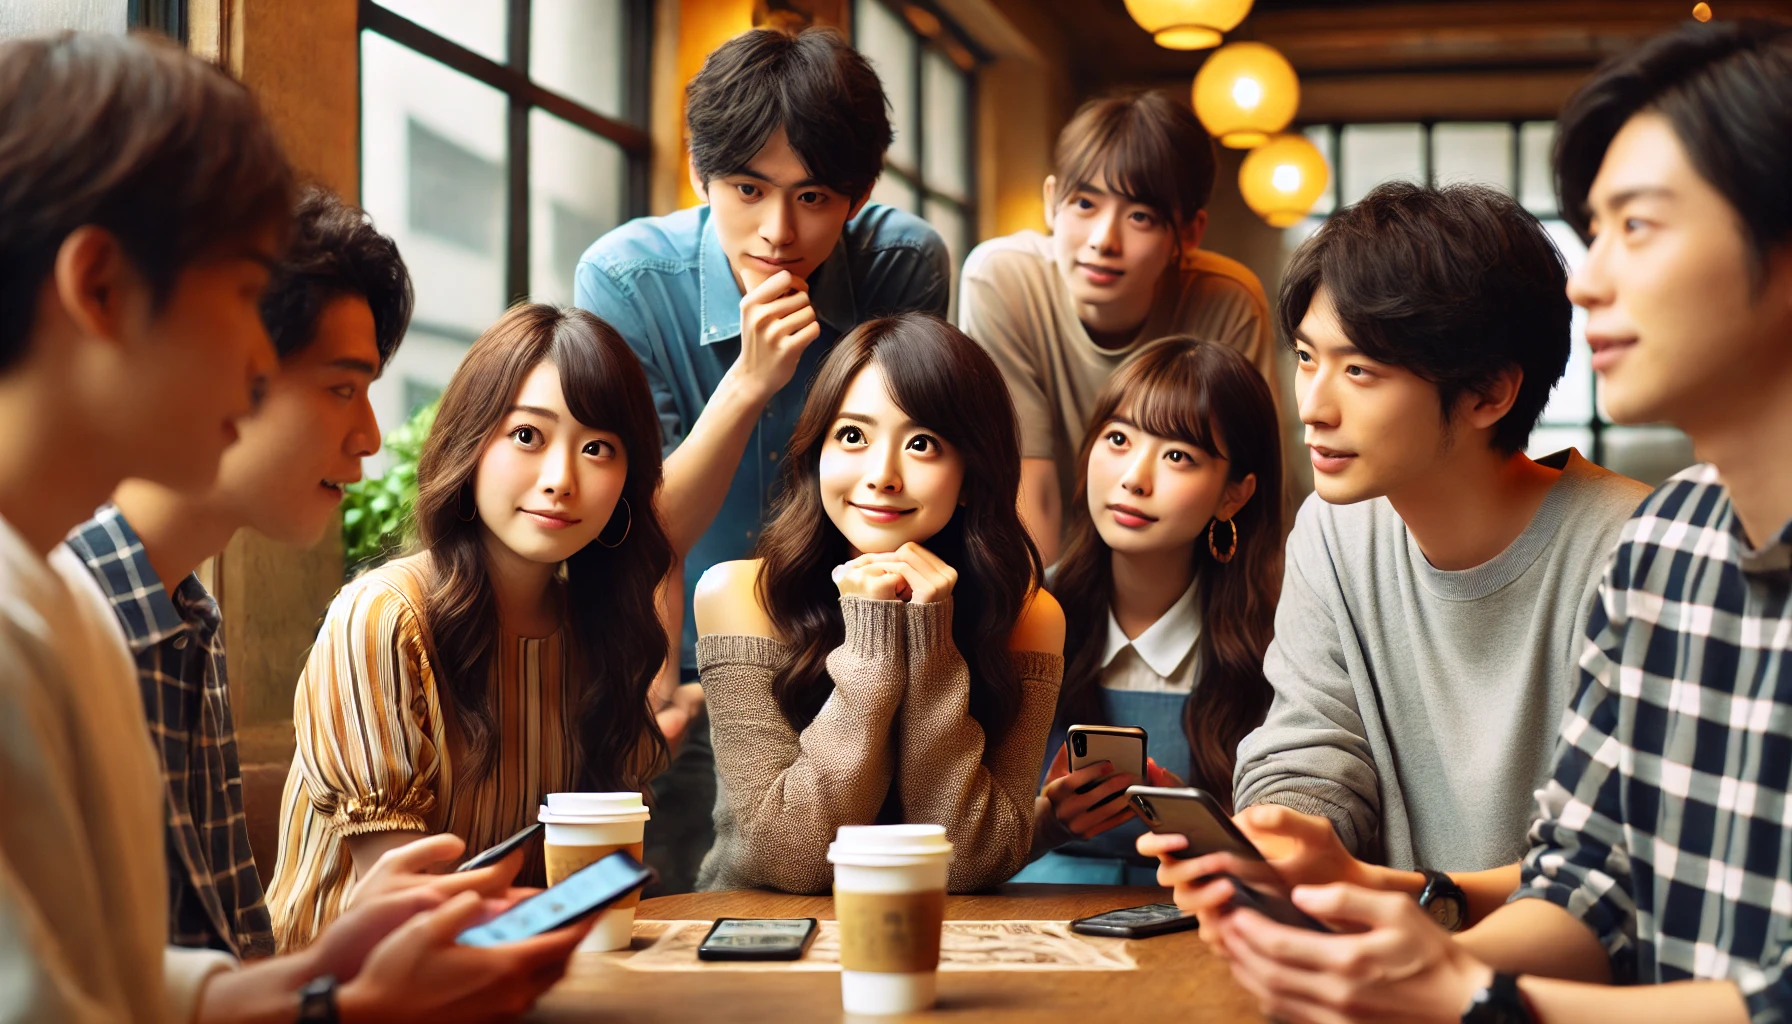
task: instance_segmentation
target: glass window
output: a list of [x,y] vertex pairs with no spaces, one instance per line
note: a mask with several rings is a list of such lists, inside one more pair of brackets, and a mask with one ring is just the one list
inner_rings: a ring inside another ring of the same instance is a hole
[[1338,182],[1335,176],[1337,164],[1336,155],[1333,150],[1334,134],[1330,125],[1316,125],[1304,128],[1304,134],[1320,151],[1334,176],[1328,183],[1327,188],[1315,203],[1311,211],[1313,215],[1322,217],[1334,211]]
[[970,184],[967,154],[969,106],[970,100],[968,84],[963,73],[951,60],[939,52],[930,50],[923,57],[924,81],[927,98],[925,140],[926,161],[923,173],[929,188],[962,202],[969,199]]
[[573,302],[573,273],[582,254],[597,238],[622,222],[625,213],[623,199],[627,170],[626,154],[615,142],[574,126],[539,109],[532,113],[530,166],[532,293],[536,300],[568,305]]
[[1550,158],[1555,129],[1554,121],[1524,123],[1520,129],[1520,166],[1523,179],[1518,195],[1524,206],[1539,217],[1559,217],[1558,204],[1554,189],[1553,172]]
[[878,74],[889,102],[894,139],[886,157],[889,161],[905,168],[914,168],[918,163],[917,141],[918,137],[916,55],[919,44],[915,33],[905,20],[879,0],[858,0],[854,8],[856,45]]
[[1341,150],[1334,168],[1343,183],[1343,203],[1353,204],[1378,184],[1390,180],[1402,179],[1417,182],[1424,182],[1424,141],[1423,126],[1414,124],[1375,124],[1371,125],[1348,125],[1343,129]]
[[918,211],[919,207],[913,185],[906,177],[896,170],[887,167],[873,187],[871,195],[872,201],[912,212]]
[[1432,130],[1433,177],[1437,184],[1473,183],[1487,185],[1508,193],[1512,191],[1513,134],[1511,126],[1503,124],[1438,124]]
[[530,75],[536,82],[606,116],[621,120],[627,116],[630,6],[625,0],[533,0],[530,24]]
[[507,0],[381,0],[380,5],[430,31],[495,62],[502,63],[507,60]]

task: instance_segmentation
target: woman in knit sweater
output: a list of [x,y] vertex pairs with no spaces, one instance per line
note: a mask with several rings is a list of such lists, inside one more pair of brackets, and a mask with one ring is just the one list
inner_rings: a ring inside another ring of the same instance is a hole
[[1036,779],[1062,673],[1063,616],[1055,600],[1039,588],[1041,561],[1018,519],[1019,450],[1012,408],[1000,374],[987,355],[954,327],[930,315],[911,314],[866,322],[838,342],[819,368],[785,458],[780,498],[753,559],[719,564],[703,575],[695,599],[699,659],[720,780],[716,844],[701,866],[700,889],[762,887],[805,893],[826,891],[832,880],[825,849],[840,825],[912,822],[942,824],[955,848],[948,886],[962,892],[1002,882],[1025,864],[1032,839]]

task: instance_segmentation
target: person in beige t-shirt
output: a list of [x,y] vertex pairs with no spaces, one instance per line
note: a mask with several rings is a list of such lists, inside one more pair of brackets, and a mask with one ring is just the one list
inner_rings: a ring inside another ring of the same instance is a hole
[[1048,563],[1058,555],[1063,510],[1075,484],[1077,447],[1098,392],[1114,370],[1142,345],[1163,336],[1186,335],[1235,347],[1264,375],[1274,396],[1279,393],[1266,296],[1255,274],[1239,262],[1199,248],[1215,171],[1213,143],[1189,106],[1162,92],[1097,99],[1083,106],[1058,138],[1053,174],[1044,184],[1048,236],[1028,230],[982,243],[967,256],[959,297],[959,326],[991,355],[1003,373],[1018,417],[1023,457],[1022,510],[1030,531]]

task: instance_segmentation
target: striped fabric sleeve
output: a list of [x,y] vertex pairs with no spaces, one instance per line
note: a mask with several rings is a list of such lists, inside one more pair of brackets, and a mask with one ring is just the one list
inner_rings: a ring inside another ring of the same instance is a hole
[[428,829],[427,818],[433,808],[441,757],[433,739],[440,713],[433,689],[419,684],[423,669],[419,619],[406,597],[389,582],[366,577],[344,588],[332,605],[299,683],[294,712],[298,756],[308,793],[316,809],[341,835]]
[[[1610,572],[1592,605],[1582,654],[1580,691],[1564,717],[1555,773],[1539,793],[1539,813],[1530,830],[1531,849],[1522,866],[1522,883],[1510,899],[1543,898],[1562,907],[1592,929],[1609,956],[1614,980],[1633,981],[1637,973],[1637,914],[1632,867],[1622,824],[1626,816],[1621,805],[1624,774],[1620,767],[1624,746],[1620,738],[1618,675],[1624,628],[1620,590],[1611,586]],[[1621,563],[1626,550],[1621,546],[1616,559]]]

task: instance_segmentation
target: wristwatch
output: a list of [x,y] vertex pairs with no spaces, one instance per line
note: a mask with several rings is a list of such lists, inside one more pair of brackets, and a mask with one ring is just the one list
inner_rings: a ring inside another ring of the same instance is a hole
[[1518,975],[1496,973],[1489,984],[1475,993],[1461,1017],[1461,1024],[1537,1024],[1518,986]]
[[300,990],[298,1024],[338,1024],[339,1019],[336,999],[337,981],[334,976],[324,975],[313,979]]
[[1419,904],[1445,931],[1456,932],[1462,930],[1467,924],[1467,898],[1463,890],[1445,873],[1422,868],[1418,871],[1425,877],[1426,883],[1418,897]]

